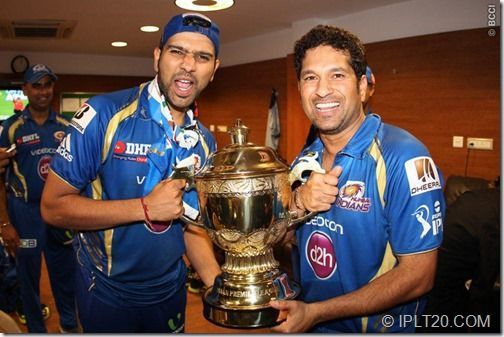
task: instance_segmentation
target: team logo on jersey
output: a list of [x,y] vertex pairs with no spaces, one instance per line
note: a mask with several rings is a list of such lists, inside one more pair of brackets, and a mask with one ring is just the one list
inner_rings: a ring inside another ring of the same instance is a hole
[[410,190],[410,195],[413,196],[437,189],[441,189],[441,184],[437,169],[436,168],[433,161],[430,157],[422,156],[424,157],[417,157],[409,160],[405,163],[405,167],[408,179]]
[[336,256],[332,240],[327,234],[319,231],[313,231],[307,241],[305,249],[305,256],[317,278],[324,280],[332,276],[337,266]]
[[46,180],[49,172],[49,169],[52,156],[45,156],[41,157],[37,165],[37,171],[40,178],[44,181]]
[[428,233],[432,231],[432,235],[437,236],[443,229],[443,223],[441,209],[441,205],[439,201],[435,201],[434,206],[434,213],[430,217],[431,212],[430,208],[424,204],[418,207],[412,215],[413,215],[422,227],[422,231],[420,235],[420,239],[423,239]]
[[142,163],[147,163],[147,154],[152,144],[131,143],[118,140],[114,147],[114,152],[113,157],[117,159],[125,160]]
[[71,163],[73,159],[73,155],[71,153],[71,134],[67,134],[67,135],[62,141],[56,151],[59,154],[66,160]]
[[55,141],[56,140],[59,144],[62,141],[65,136],[65,131],[56,131],[54,134]]
[[195,147],[199,140],[199,136],[197,132],[193,130],[182,129],[175,139],[179,146],[186,149],[191,149],[191,148]]
[[85,130],[96,114],[96,112],[91,106],[86,103],[84,103],[80,109],[75,113],[70,123],[70,125],[71,125],[83,135]]
[[369,211],[371,204],[371,199],[364,196],[365,190],[365,186],[364,182],[358,181],[347,181],[344,186],[340,188],[335,204],[339,207],[345,209],[358,212],[363,212],[367,213]]
[[40,142],[40,137],[37,133],[33,133],[33,134],[26,135],[21,137],[17,139],[16,140],[17,145],[26,145],[35,144]]

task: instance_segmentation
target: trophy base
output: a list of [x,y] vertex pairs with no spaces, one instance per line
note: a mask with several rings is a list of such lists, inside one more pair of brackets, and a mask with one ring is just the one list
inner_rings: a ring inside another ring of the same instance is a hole
[[[274,326],[281,322],[277,322],[279,314],[279,310],[275,309],[268,305],[258,306],[247,306],[236,308],[232,308],[221,303],[218,296],[216,296],[213,287],[209,287],[203,295],[203,305],[204,317],[211,322],[217,325],[228,328],[250,329],[257,328],[262,328]],[[290,285],[295,294],[288,299],[295,299],[300,293],[300,288],[297,283],[290,281]]]

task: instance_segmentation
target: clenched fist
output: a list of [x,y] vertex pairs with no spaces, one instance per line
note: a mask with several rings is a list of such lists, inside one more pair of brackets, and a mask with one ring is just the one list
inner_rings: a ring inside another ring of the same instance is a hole
[[336,166],[329,172],[325,174],[313,172],[305,184],[298,188],[300,202],[306,210],[319,212],[329,210],[331,206],[335,201],[339,190],[337,186],[342,170],[342,166]]
[[186,182],[184,179],[166,179],[157,184],[151,192],[144,198],[144,202],[147,206],[149,216],[152,221],[169,221],[180,217],[184,213],[184,209],[182,201],[182,197]]

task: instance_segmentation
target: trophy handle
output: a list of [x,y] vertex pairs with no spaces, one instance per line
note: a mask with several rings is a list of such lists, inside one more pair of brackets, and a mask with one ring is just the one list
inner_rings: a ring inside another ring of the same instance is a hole
[[[185,190],[188,191],[195,187],[194,177],[195,173],[195,168],[191,164],[190,166],[180,167],[174,167],[172,175],[169,177],[172,179],[185,179],[186,183]],[[187,215],[181,214],[180,218],[185,224],[189,224],[197,226],[202,228],[206,228],[203,223],[199,221],[201,218],[193,220],[186,216]]]
[[300,217],[298,217],[298,215],[297,211],[290,211],[291,219],[287,227],[287,230],[291,229],[295,225],[300,224],[298,223],[304,222],[309,218],[310,218],[317,214],[317,212],[310,212]]
[[172,179],[185,179],[186,183],[185,190],[188,191],[193,188],[195,187],[194,177],[195,175],[195,170],[194,166],[190,165],[191,166],[178,167],[174,167],[172,173],[170,177]]

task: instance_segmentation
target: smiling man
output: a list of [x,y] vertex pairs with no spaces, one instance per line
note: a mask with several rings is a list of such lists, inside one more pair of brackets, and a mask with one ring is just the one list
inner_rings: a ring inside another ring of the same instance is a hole
[[204,164],[209,154],[217,148],[211,133],[198,121],[196,99],[213,78],[219,66],[219,27],[208,18],[199,14],[190,13],[174,16],[165,27],[159,45],[154,51],[154,69],[157,75],[153,80],[137,87],[92,98],[78,110],[52,164],[42,201],[42,214],[46,220],[54,225],[78,230],[75,246],[80,269],[77,274],[77,300],[80,321],[85,332],[100,333],[154,332],[159,333],[184,331],[186,295],[185,285],[186,268],[182,257],[185,253],[207,286],[211,286],[220,269],[214,257],[212,244],[205,233],[190,226],[186,231],[178,218],[184,213],[193,220],[199,215],[196,191],[184,192],[185,180],[170,178],[175,166],[192,165],[197,169]]
[[[318,128],[319,134],[312,144],[303,149],[292,165],[292,172],[298,172],[292,203],[298,212],[313,211],[319,214],[296,230],[300,264],[300,280],[303,291],[303,301],[273,301],[272,306],[280,310],[279,325],[272,330],[283,332],[406,332],[415,330],[414,322],[406,319],[420,313],[424,305],[423,295],[431,289],[436,268],[437,250],[442,240],[442,220],[444,212],[444,199],[442,193],[442,178],[425,146],[408,132],[382,122],[377,114],[365,114],[362,103],[366,98],[366,59],[363,46],[357,37],[345,30],[329,26],[316,26],[295,44],[295,63],[302,106],[311,123]],[[320,166],[314,168],[308,179],[297,167],[309,158],[315,158]]]
[[[54,95],[54,88],[57,77],[50,68],[42,64],[35,64],[24,73],[23,93],[27,96],[29,103],[24,110],[3,122],[0,138],[0,147],[16,146],[16,151],[6,172],[6,184],[8,208],[8,219],[2,219],[1,234],[6,250],[16,258],[17,275],[20,283],[22,310],[17,310],[20,321],[26,323],[30,333],[41,333],[48,332],[43,321],[48,318],[49,308],[43,304],[41,309],[39,285],[40,281],[42,252],[44,255],[55,301],[60,317],[60,330],[66,332],[78,332],[78,326],[75,309],[73,277],[75,268],[75,262],[71,244],[73,236],[72,232],[46,225],[42,219],[40,212],[40,200],[51,160],[65,134],[65,130],[69,123],[67,119],[53,111],[51,107]],[[2,180],[0,200],[5,200],[4,195],[5,191]]]

